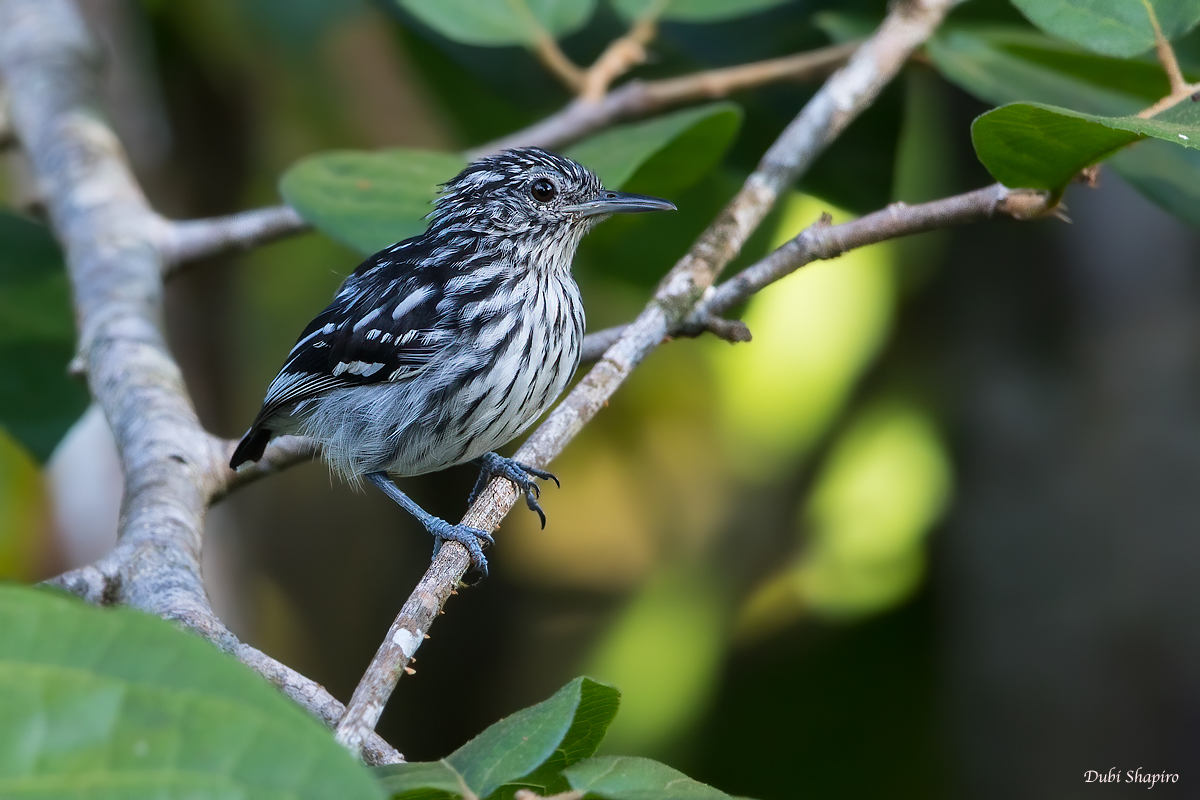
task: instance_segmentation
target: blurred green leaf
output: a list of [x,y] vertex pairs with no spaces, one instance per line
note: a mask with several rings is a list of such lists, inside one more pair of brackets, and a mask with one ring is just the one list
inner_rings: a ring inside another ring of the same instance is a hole
[[587,797],[608,800],[732,800],[731,796],[710,786],[693,780],[677,770],[650,759],[623,756],[590,758],[564,771],[572,789],[586,792]]
[[700,23],[727,20],[759,12],[785,3],[788,0],[610,0],[620,15],[629,20],[635,20],[647,13],[662,8],[656,16],[661,19]]
[[499,794],[509,796],[518,788],[526,786],[542,790],[567,788],[559,774],[562,769],[594,753],[617,711],[620,694],[612,687],[581,677],[572,681],[546,701],[517,712],[496,723],[440,762],[400,764],[377,768],[375,773],[384,789],[394,797],[410,800],[448,796],[462,797],[464,786],[479,797],[488,797],[505,787]]
[[1169,40],[1181,35],[1200,22],[1200,0],[1011,0],[1028,19],[1047,33],[1075,42],[1096,52],[1116,57],[1132,57],[1152,49],[1155,43],[1154,34],[1146,4],[1152,6],[1163,33]]
[[1058,193],[1083,168],[1101,160],[1128,144],[1146,137],[1152,137],[1191,148],[1200,148],[1200,106],[1186,101],[1151,119],[1132,117],[1101,117],[1040,104],[1011,104],[981,115],[972,125],[972,137],[978,157],[996,179],[1007,186],[1046,189]]
[[733,103],[721,102],[664,115],[647,121],[614,127],[575,145],[567,151],[566,155],[593,169],[608,188],[627,188],[638,192],[670,194],[684,190],[698,181],[718,164],[736,135],[742,116],[740,108]]
[[1193,226],[1200,228],[1200,152],[1155,139],[1149,139],[1125,148],[1106,162],[1118,174],[1159,206]]
[[402,6],[423,22],[448,38],[466,44],[486,46],[533,45],[544,32],[556,38],[573,32],[584,26],[593,14],[596,0],[395,0]]
[[423,218],[430,210],[438,185],[452,179],[467,163],[460,155],[408,149],[391,149],[378,151],[330,151],[306,157],[290,167],[280,180],[280,191],[285,200],[319,230],[364,254],[371,254],[404,239],[420,234],[426,227]]
[[812,23],[833,42],[842,43],[865,37],[871,34],[880,25],[881,17],[862,14],[854,14],[829,11],[822,11],[812,15]]
[[928,43],[927,51],[939,71],[949,80],[982,100],[998,105],[1015,102],[1041,102],[1090,113],[1116,116],[1136,113],[1170,92],[1165,74],[1157,64],[1100,56],[1038,33],[1008,26],[960,26],[944,26]]
[[181,632],[165,621],[129,610],[94,608],[52,592],[0,585],[0,759],[0,796],[7,798],[151,798],[176,797],[303,798],[377,798],[382,796],[370,773],[335,742],[328,730],[256,675],[200,638]]
[[47,459],[64,434],[86,408],[88,395],[82,383],[67,376],[67,366],[74,353],[75,332],[68,282],[59,249],[44,225],[9,213],[0,213],[0,362],[5,366],[0,372],[0,423],[42,463]]
[[466,783],[459,772],[443,760],[434,762],[412,762],[378,767],[374,771],[381,787],[392,800],[458,800],[465,796]]
[[254,24],[255,33],[260,33],[270,40],[292,50],[294,54],[308,57],[323,34],[337,24],[362,11],[366,4],[363,0],[244,0],[237,6]]

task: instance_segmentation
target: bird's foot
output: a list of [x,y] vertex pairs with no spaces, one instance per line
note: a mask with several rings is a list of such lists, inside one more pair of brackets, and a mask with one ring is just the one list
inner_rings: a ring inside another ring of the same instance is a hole
[[488,562],[483,552],[481,542],[494,546],[494,539],[491,534],[483,530],[460,524],[455,525],[439,518],[431,516],[422,522],[434,539],[433,557],[436,557],[445,541],[454,541],[462,545],[469,553],[473,567],[484,577],[488,577]]
[[538,514],[543,530],[546,523],[545,513],[537,501],[540,496],[540,487],[534,482],[533,477],[554,481],[556,485],[562,486],[556,476],[547,471],[536,468],[509,458],[502,457],[491,451],[477,460],[481,467],[481,472],[467,503],[471,505],[486,486],[492,477],[503,477],[515,484],[524,495],[528,508]]
[[454,525],[426,512],[397,487],[386,473],[378,472],[363,476],[370,482],[376,486],[395,502],[415,517],[434,538],[433,554],[435,558],[445,540],[454,541],[462,545],[469,553],[473,567],[485,577],[488,573],[487,560],[482,551],[481,541],[490,545],[494,543],[493,537],[486,531],[461,524]]

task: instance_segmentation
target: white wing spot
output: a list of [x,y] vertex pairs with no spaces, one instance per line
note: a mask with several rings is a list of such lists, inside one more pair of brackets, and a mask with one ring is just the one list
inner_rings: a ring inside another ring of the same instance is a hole
[[380,308],[376,308],[355,323],[352,330],[356,332],[369,323],[380,314],[381,310]]
[[338,376],[344,373],[348,373],[352,375],[360,375],[364,377],[368,377],[379,371],[385,365],[377,362],[369,363],[357,360],[349,362],[339,362],[332,371],[332,376]]

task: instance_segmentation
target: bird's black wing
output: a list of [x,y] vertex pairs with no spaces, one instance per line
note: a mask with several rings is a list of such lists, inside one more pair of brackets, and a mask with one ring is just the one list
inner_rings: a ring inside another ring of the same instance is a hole
[[364,262],[345,282],[331,304],[309,323],[288,356],[288,360],[268,388],[263,406],[234,456],[233,465],[260,457],[270,433],[262,428],[276,413],[337,388],[411,379],[453,338],[443,311],[438,311],[445,294],[445,261],[430,260],[425,243],[418,237],[384,250]]

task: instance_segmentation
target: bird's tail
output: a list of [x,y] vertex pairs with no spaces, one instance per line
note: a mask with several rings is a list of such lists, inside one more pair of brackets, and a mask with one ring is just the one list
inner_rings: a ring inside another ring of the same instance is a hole
[[271,431],[267,429],[253,426],[243,437],[235,449],[230,462],[231,468],[237,469],[239,465],[248,461],[257,461],[262,458],[266,447],[271,437]]

